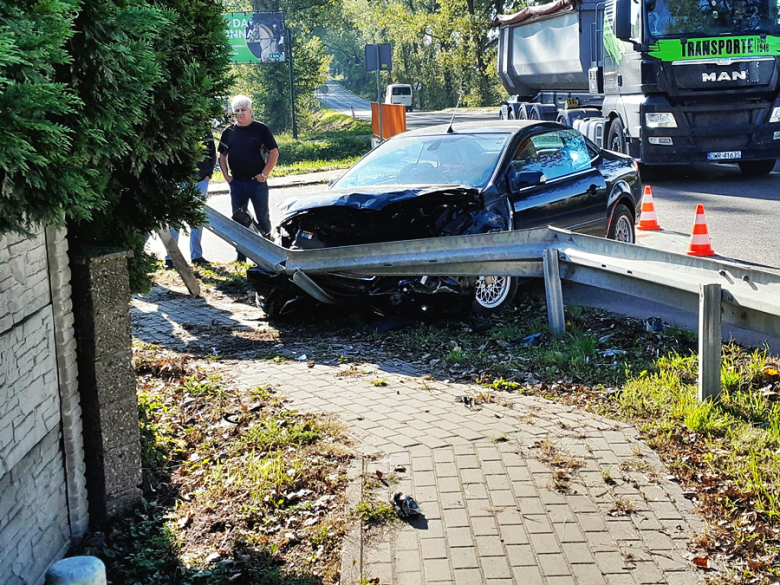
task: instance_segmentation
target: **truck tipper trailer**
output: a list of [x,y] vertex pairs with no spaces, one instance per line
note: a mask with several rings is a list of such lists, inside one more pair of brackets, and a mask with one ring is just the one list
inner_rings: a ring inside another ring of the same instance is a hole
[[777,0],[556,0],[549,4],[527,8],[516,15],[499,15],[492,24],[499,27],[498,74],[510,97],[501,107],[501,118],[556,120],[579,130],[599,146],[630,155],[646,164],[688,164],[701,162],[738,163],[744,175],[768,175],[780,155],[780,26]]

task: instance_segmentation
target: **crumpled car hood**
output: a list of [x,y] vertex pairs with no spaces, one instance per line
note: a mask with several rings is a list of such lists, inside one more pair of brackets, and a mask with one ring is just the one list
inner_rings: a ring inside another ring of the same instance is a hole
[[409,188],[389,190],[387,186],[365,187],[358,189],[332,189],[318,195],[284,201],[277,206],[282,213],[282,222],[299,213],[332,206],[341,207],[350,207],[355,209],[380,210],[391,204],[427,195],[432,193],[451,196],[455,199],[471,199],[475,201],[481,201],[479,191],[472,188],[458,185],[437,185],[414,188]]
[[483,198],[479,190],[456,185],[388,190],[388,186],[357,191],[345,190],[332,190],[317,196],[290,201],[281,206],[284,216],[279,225],[281,244],[286,247],[303,248],[329,247],[389,241],[405,240],[458,234],[473,221],[473,214],[483,209]]

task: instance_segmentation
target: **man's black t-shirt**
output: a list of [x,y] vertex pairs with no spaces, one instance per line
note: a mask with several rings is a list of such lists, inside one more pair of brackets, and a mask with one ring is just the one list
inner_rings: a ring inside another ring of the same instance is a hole
[[248,126],[242,126],[232,124],[224,130],[220,140],[219,153],[228,157],[228,165],[232,176],[239,180],[248,180],[258,175],[263,171],[269,151],[278,147],[273,135],[266,125],[253,120]]

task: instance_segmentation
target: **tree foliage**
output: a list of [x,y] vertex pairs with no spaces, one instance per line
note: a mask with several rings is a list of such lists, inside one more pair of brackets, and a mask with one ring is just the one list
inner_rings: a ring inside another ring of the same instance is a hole
[[220,4],[212,0],[11,0],[0,4],[0,233],[12,231],[27,233],[37,225],[68,225],[71,243],[130,248],[137,252],[130,272],[135,289],[143,288],[149,258],[142,252],[144,235],[155,228],[184,221],[195,224],[203,220],[195,187],[181,188],[193,179],[195,166],[202,157],[201,143],[214,118],[221,116],[220,98],[226,93],[230,51]]
[[[323,36],[338,42],[334,62],[336,71],[343,71],[347,87],[368,97],[376,96],[375,83],[368,83],[362,74],[355,75],[355,69],[364,67],[362,48],[365,44],[390,43],[393,47],[393,70],[385,76],[384,83],[422,83],[422,90],[417,96],[425,109],[436,109],[455,105],[461,96],[462,104],[471,106],[492,105],[498,102],[501,90],[495,71],[495,52],[497,37],[490,33],[488,26],[490,19],[504,8],[503,0],[445,0],[437,2],[426,0],[342,0],[345,22],[335,29],[327,30]],[[346,26],[352,29],[354,41],[352,45],[337,41],[346,36]],[[355,45],[361,48],[360,54],[356,56]]]

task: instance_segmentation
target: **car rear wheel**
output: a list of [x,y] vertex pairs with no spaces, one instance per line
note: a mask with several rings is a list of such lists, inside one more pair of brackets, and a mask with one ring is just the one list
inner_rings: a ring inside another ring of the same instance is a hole
[[773,160],[746,161],[742,161],[738,163],[740,169],[745,176],[764,176],[770,173],[774,168],[776,161],[772,159]]
[[472,309],[475,314],[486,315],[501,312],[512,303],[517,291],[517,280],[515,277],[503,276],[479,276],[476,281]]
[[610,239],[626,243],[635,243],[635,233],[634,218],[629,209],[623,204],[618,204],[614,210],[607,237]]

